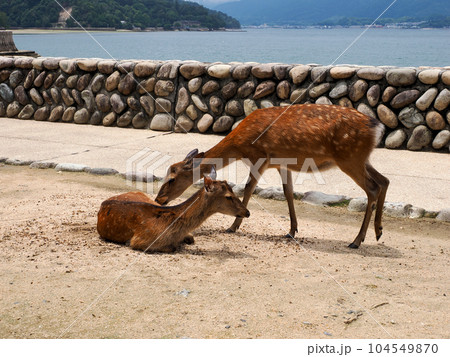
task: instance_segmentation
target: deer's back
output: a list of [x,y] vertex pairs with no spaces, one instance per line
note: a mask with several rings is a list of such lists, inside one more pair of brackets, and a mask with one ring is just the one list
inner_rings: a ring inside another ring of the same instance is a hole
[[267,154],[272,157],[292,157],[296,154],[302,156],[308,155],[312,157],[319,154],[325,157],[348,156],[350,152],[357,150],[370,152],[376,145],[378,136],[381,130],[382,126],[377,120],[361,113],[354,109],[331,105],[302,104],[289,107],[274,107],[256,110],[243,120],[239,126],[229,134],[229,138],[236,146],[240,145],[249,150],[257,150]]
[[114,196],[109,198],[108,200],[123,201],[140,202],[144,202],[159,206],[159,204],[155,201],[151,199],[148,195],[140,191],[132,191],[134,192],[129,192]]
[[121,243],[127,242],[138,232],[144,231],[147,236],[156,236],[162,232],[168,225],[168,221],[172,218],[170,212],[157,205],[146,202],[138,202],[123,200],[110,199],[103,202],[98,213],[97,228],[98,232],[102,238]]

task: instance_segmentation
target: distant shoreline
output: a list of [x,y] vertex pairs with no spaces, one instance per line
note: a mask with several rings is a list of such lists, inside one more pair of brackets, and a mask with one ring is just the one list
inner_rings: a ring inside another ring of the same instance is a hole
[[53,34],[76,33],[83,32],[85,31],[99,33],[137,33],[166,32],[246,32],[246,30],[240,29],[225,29],[209,30],[205,29],[185,30],[142,30],[138,31],[132,30],[115,29],[99,28],[89,28],[83,29],[79,28],[69,29],[57,29],[35,28],[26,28],[22,29],[9,29],[9,31],[12,31],[14,35],[22,35],[45,34]]
[[[240,29],[231,29],[209,30],[205,29],[189,30],[139,30],[141,31],[118,29],[96,28],[89,28],[83,29],[79,28],[75,29],[59,29],[39,28],[9,29],[15,35],[26,35],[49,34],[64,34],[84,32],[85,31],[97,33],[130,33],[173,32],[246,32],[249,30],[266,30],[271,29],[286,30],[319,29],[325,30],[342,29],[353,29],[357,28],[364,29],[368,27],[364,26],[355,26],[347,27],[335,26],[321,27],[317,26],[299,27],[279,27],[275,26],[271,27],[267,26],[264,27],[260,26],[244,26]],[[385,30],[422,30],[426,31],[433,30],[450,30],[450,28],[407,28],[385,27],[373,27],[370,29]]]
[[[54,34],[75,33],[82,32],[85,30],[81,29],[69,29],[45,29],[32,28],[28,29],[14,29],[10,31],[12,31],[14,35],[18,35],[41,34],[51,34],[56,33]],[[135,31],[127,30],[122,30],[118,31],[118,30],[95,29],[94,29],[86,29],[87,31],[92,32],[100,32],[98,33],[105,32],[111,33],[122,32],[133,32]]]
[[366,28],[374,29],[385,30],[383,29],[392,30],[450,30],[450,27],[426,27],[420,28],[416,27],[388,26],[383,26],[375,25],[377,26],[359,25],[353,26],[242,26],[242,30],[254,29],[255,30],[273,29],[288,30],[301,30],[318,29],[322,30],[343,29],[368,29]]

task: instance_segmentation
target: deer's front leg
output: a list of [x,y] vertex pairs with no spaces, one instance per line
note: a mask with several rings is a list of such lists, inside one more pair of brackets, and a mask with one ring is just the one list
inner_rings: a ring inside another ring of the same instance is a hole
[[[250,174],[249,178],[244,190],[244,195],[242,203],[246,208],[253,192],[256,186],[258,181]],[[243,220],[243,218],[236,218],[232,226],[227,229],[226,232],[229,233],[235,232],[240,226]]]
[[190,234],[187,234],[184,238],[183,242],[186,244],[190,245],[195,243],[195,242],[193,234],[189,233]]
[[[244,191],[244,196],[242,202],[246,208],[251,197],[251,196],[255,189],[258,181],[261,176],[268,166],[269,162],[268,160],[261,159],[256,163],[260,164],[260,160],[262,163],[257,170],[254,165],[250,167],[250,173]],[[236,218],[234,222],[231,227],[226,230],[226,232],[231,233],[236,231],[240,226],[242,222],[243,218]],[[264,162],[261,161],[264,160]]]

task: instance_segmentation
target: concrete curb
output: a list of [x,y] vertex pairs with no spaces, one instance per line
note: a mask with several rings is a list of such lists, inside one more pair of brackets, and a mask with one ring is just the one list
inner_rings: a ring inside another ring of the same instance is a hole
[[[147,182],[162,181],[163,179],[155,176],[149,177],[143,174],[135,173],[120,173],[116,170],[111,168],[91,168],[86,165],[69,163],[58,163],[29,160],[22,160],[10,158],[0,157],[0,164],[15,166],[27,166],[33,169],[55,169],[56,171],[71,172],[84,172],[94,175],[116,175],[128,180],[142,182]],[[304,193],[298,192],[294,192],[294,199],[299,200],[305,203],[327,207],[347,207],[348,211],[361,212],[366,211],[367,201],[366,197],[351,198],[346,196],[325,194],[317,191],[309,191]],[[425,209],[401,202],[385,202],[383,209],[384,215],[395,218],[409,218],[413,219],[424,218],[430,218],[445,222],[450,222],[450,209],[445,209],[438,211],[426,211]],[[281,187],[269,187],[263,189],[257,186],[253,194],[261,198],[277,200],[283,201],[286,200],[283,191]],[[229,182],[237,196],[242,197],[244,192],[244,185],[239,185]],[[200,188],[204,184],[201,182],[194,184],[194,187]]]

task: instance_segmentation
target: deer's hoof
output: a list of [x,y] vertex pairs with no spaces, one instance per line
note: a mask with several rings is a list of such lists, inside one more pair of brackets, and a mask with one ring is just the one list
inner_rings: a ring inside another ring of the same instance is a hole
[[376,240],[378,241],[381,237],[383,233],[383,231],[382,233],[383,227],[380,226],[379,228],[379,232],[376,236]]
[[194,244],[195,242],[193,235],[190,234],[188,235],[184,238],[184,243],[190,245]]
[[166,254],[174,253],[177,249],[178,248],[174,245],[173,244],[157,249],[153,251],[147,251],[147,253],[168,253]]
[[359,247],[359,246],[353,243],[351,243],[348,247],[352,249],[358,249]]
[[236,229],[234,229],[231,227],[225,230],[227,231],[224,232],[229,233],[235,233],[236,231]]

